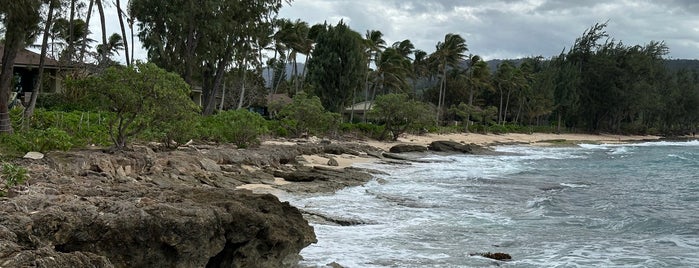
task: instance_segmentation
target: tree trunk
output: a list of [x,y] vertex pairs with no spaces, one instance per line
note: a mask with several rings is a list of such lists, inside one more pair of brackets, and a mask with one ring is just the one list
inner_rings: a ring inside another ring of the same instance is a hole
[[511,94],[511,90],[508,90],[506,99],[505,108],[503,114],[503,120],[502,124],[505,124],[507,120],[507,116],[509,105],[510,98]]
[[13,69],[15,60],[17,53],[23,46],[26,32],[22,31],[17,32],[18,25],[12,25],[15,23],[11,21],[7,25],[7,31],[5,37],[4,49],[2,61],[3,63],[0,75],[0,133],[6,133],[11,134],[13,131],[9,114],[9,109],[8,104],[10,95],[13,76]]
[[305,86],[306,77],[308,60],[309,60],[310,56],[310,52],[307,54],[306,55],[304,63],[304,67],[302,71],[301,80],[302,78],[300,85],[300,89],[303,90]]
[[[96,0],[96,5],[97,5],[100,18],[101,27],[102,35],[102,40],[103,50],[105,50],[107,45],[107,36],[105,19],[104,8],[103,10],[102,0]],[[106,60],[107,51],[102,51],[99,56],[100,58],[100,62],[104,62],[105,58]]]
[[68,28],[69,33],[67,42],[68,47],[67,48],[68,53],[66,53],[68,58],[62,60],[67,60],[68,62],[72,61],[75,50],[74,43],[75,43],[74,36],[74,32],[75,8],[75,4],[76,0],[71,0],[70,4],[69,23],[69,30]]
[[498,124],[501,124],[502,120],[503,96],[502,88],[499,85],[498,87],[500,95],[500,99],[498,111]]
[[131,64],[129,56],[129,50],[128,39],[126,35],[125,24],[124,26],[123,17],[123,12],[121,7],[120,0],[116,0],[117,9],[118,17],[119,22],[124,44],[125,57],[125,61],[127,66],[130,66]]
[[[79,59],[80,63],[84,63],[84,57],[86,49],[87,42],[84,41],[87,37],[88,31],[85,31],[84,35],[82,36],[83,40],[81,47]],[[91,15],[93,8],[94,0],[90,0],[87,13],[86,22],[86,28],[89,29],[90,19],[91,19]]]
[[[49,1],[49,7],[45,24],[43,33],[41,50],[40,54],[40,58],[38,70],[38,74],[33,86],[30,103],[24,112],[24,117],[27,119],[32,118],[36,104],[37,99],[41,89],[42,82],[46,57],[50,27],[52,23],[54,10],[54,0]],[[27,128],[29,120],[24,120],[25,124]]]
[[437,124],[440,125],[442,109],[443,101],[446,89],[446,62],[444,63],[442,80],[440,86],[438,101],[437,112]]
[[242,79],[241,92],[237,108],[238,110],[242,108],[244,101],[246,90],[246,73],[247,73],[245,68],[246,62],[244,59],[242,64],[241,69],[243,73],[242,75]]
[[223,76],[225,72],[225,68],[228,64],[226,60],[224,60],[228,57],[222,57],[219,61],[216,67],[214,80],[212,86],[209,90],[209,94],[205,94],[208,96],[205,101],[205,105],[203,111],[203,115],[210,115],[214,113],[215,107],[215,101],[222,84]]

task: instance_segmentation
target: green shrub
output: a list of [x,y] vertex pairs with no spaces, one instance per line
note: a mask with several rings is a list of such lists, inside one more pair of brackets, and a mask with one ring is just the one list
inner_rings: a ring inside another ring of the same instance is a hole
[[5,196],[7,191],[12,187],[18,185],[22,184],[26,181],[27,177],[27,170],[23,167],[19,166],[9,163],[4,163],[1,165],[2,171],[0,171],[0,176],[2,180],[2,185],[0,185],[0,196]]
[[29,122],[30,129],[41,129],[54,128],[62,130],[71,136],[71,142],[76,146],[83,146],[91,144],[108,145],[111,141],[109,135],[107,122],[115,116],[111,113],[106,112],[74,111],[69,112],[57,111],[50,111],[42,109],[37,109],[33,117]]
[[403,133],[410,131],[416,131],[424,129],[435,124],[434,119],[435,113],[431,106],[419,101],[409,99],[408,94],[388,94],[376,97],[373,108],[367,115],[384,125],[384,130],[378,139],[385,139],[390,137],[392,140],[396,140]]
[[204,118],[200,126],[199,134],[202,139],[218,142],[228,142],[233,143],[240,148],[259,145],[260,142],[259,137],[268,132],[265,119],[260,115],[256,113],[243,110],[234,110],[232,111],[224,111],[214,115]]
[[173,136],[182,129],[172,124],[181,124],[195,120],[199,108],[189,99],[190,87],[179,75],[168,72],[151,63],[139,63],[129,67],[111,67],[99,75],[88,79],[87,84],[100,108],[104,111],[112,112],[114,116],[107,121],[109,133],[116,149],[123,149],[126,145],[128,140],[148,129],[154,133],[164,134],[163,140]]
[[292,103],[284,107],[280,112],[278,117],[282,126],[287,129],[290,134],[295,136],[310,135],[323,135],[329,133],[338,129],[340,122],[341,116],[336,113],[327,112],[322,105],[320,99],[316,96],[310,96],[303,92],[299,92],[294,97]]

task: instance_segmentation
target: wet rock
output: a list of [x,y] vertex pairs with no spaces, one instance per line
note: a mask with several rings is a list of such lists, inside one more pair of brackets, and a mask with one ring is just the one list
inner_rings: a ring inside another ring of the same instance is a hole
[[492,259],[497,260],[503,261],[510,260],[512,259],[511,255],[510,255],[506,253],[495,253],[487,252],[485,253],[480,253],[470,254],[473,255],[478,255],[483,257]]
[[427,151],[427,147],[421,145],[403,144],[393,145],[389,150],[389,152],[394,153],[419,152],[425,152]]
[[487,151],[486,149],[479,145],[473,144],[474,143],[468,144],[464,144],[452,141],[433,141],[428,147],[429,151],[442,152],[449,152],[471,154],[481,154]]
[[334,262],[326,264],[327,267],[336,268],[343,268],[345,267],[341,265],[336,262]]

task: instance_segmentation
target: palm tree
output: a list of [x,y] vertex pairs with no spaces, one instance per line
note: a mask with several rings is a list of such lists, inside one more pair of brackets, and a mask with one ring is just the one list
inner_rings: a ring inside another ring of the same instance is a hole
[[123,39],[121,35],[115,33],[110,36],[106,45],[101,44],[97,46],[97,51],[101,59],[100,64],[106,63],[109,58],[116,54],[118,55],[120,50],[123,49],[124,45]]
[[308,38],[310,30],[308,23],[298,19],[293,23],[290,41],[287,45],[290,49],[289,57],[291,58],[293,66],[292,67],[292,76],[294,79],[294,84],[295,92],[298,93],[301,84],[300,79],[298,75],[297,56],[300,53],[306,55],[306,60],[310,53],[312,46],[313,41]]
[[[89,25],[93,8],[95,0],[90,0],[87,12],[87,14],[85,22],[85,26],[88,30],[89,29]],[[84,56],[87,49],[87,44],[83,43],[80,50],[79,61],[80,63],[84,62]],[[87,39],[89,32],[84,32],[82,38],[83,39]]]
[[[406,79],[411,73],[411,69],[410,60],[405,57],[400,50],[393,47],[391,47],[378,54],[376,65],[374,88],[372,97],[372,101],[375,97],[376,87],[380,89],[382,94],[389,93],[405,93],[404,90],[408,88]],[[386,92],[387,88],[389,92]]]
[[86,22],[80,19],[75,20],[72,22],[63,18],[57,18],[53,23],[49,35],[53,40],[52,43],[52,51],[56,45],[63,48],[60,52],[58,58],[62,61],[66,62],[78,59],[81,56],[75,54],[75,47],[90,47],[90,43],[94,42],[94,40],[87,38],[90,32]]
[[441,118],[442,108],[443,108],[447,81],[447,70],[449,67],[453,68],[457,68],[459,63],[464,60],[465,54],[468,49],[465,40],[458,34],[449,33],[445,37],[444,41],[437,44],[435,53],[434,51],[435,58],[439,63],[439,67],[442,73],[442,79],[440,85],[437,116],[437,122],[439,122]]
[[[100,18],[101,27],[102,45],[103,47],[108,45],[108,43],[106,29],[105,16],[103,4],[102,0],[95,0],[97,5]],[[105,60],[106,55],[102,54],[99,54],[100,59],[99,60],[100,62]]]
[[[275,70],[279,67],[276,65],[283,66],[280,68],[284,69],[286,68],[286,64],[289,56],[287,52],[290,48],[286,44],[290,43],[291,36],[291,32],[293,27],[293,23],[287,19],[281,19],[274,22],[277,31],[273,35],[275,46],[275,56],[274,54]],[[282,82],[286,79],[285,75],[280,75],[278,72],[274,74],[274,77],[278,77],[277,80],[272,82],[272,93],[276,93],[278,89]]]
[[424,51],[420,50],[416,50],[412,53],[414,54],[414,59],[412,63],[412,72],[413,87],[415,96],[419,95],[417,91],[418,82],[421,78],[427,76],[428,68],[427,60],[428,54]]
[[[48,9],[44,27],[42,41],[39,64],[37,77],[34,82],[31,97],[30,102],[24,113],[24,118],[32,118],[34,110],[40,89],[43,75],[48,44],[49,33],[52,23],[55,8],[59,7],[60,2],[56,0],[48,0]],[[24,122],[28,123],[30,121],[26,120]]]
[[500,96],[498,112],[498,124],[503,124],[506,119],[506,105],[504,108],[503,103],[505,98],[505,94],[507,94],[507,98],[509,103],[509,97],[511,92],[516,86],[516,69],[509,61],[505,61],[499,65],[495,75],[495,84],[497,88],[498,92]]
[[392,46],[395,50],[396,49],[399,54],[405,58],[409,58],[410,55],[413,54],[415,48],[411,41],[408,39],[399,42],[395,42]]
[[[378,54],[386,48],[386,43],[381,32],[377,30],[367,30],[364,41],[365,43],[365,52],[367,59],[367,70],[370,70],[370,68],[372,61],[376,63]],[[369,77],[371,72],[368,71],[365,77],[365,90],[364,95],[365,104],[363,116],[363,121],[366,122],[366,111],[369,111],[371,108],[371,102],[366,106],[369,99]],[[353,118],[354,110],[352,110],[351,115],[351,121]],[[373,100],[375,93],[374,91],[371,99]]]
[[37,29],[40,21],[40,8],[42,4],[40,0],[17,0],[0,5],[0,14],[4,14],[0,19],[6,30],[5,36],[4,49],[2,57],[3,66],[0,70],[0,133],[12,133],[13,129],[10,120],[8,110],[8,104],[11,88],[10,90],[13,74],[13,69],[16,56],[19,50],[25,47],[26,44],[32,43],[30,39],[35,36],[34,33]]
[[123,17],[125,14],[122,9],[121,6],[120,0],[116,0],[116,5],[119,23],[120,25],[122,35],[123,47],[125,51],[125,61],[127,66],[131,65],[129,54],[128,40],[126,36],[125,26],[123,21]]

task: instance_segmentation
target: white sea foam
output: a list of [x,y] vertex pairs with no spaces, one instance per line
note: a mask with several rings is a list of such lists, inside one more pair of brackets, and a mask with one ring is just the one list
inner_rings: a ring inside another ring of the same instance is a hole
[[[335,217],[356,219],[373,224],[350,226],[333,226],[326,223],[313,223],[319,242],[303,250],[302,266],[321,267],[334,261],[346,267],[492,267],[492,260],[468,256],[469,252],[505,252],[513,255],[514,261],[501,263],[506,267],[688,267],[699,262],[699,226],[690,216],[699,204],[696,198],[679,199],[678,195],[666,193],[686,193],[687,198],[693,196],[693,181],[685,175],[680,179],[673,179],[677,171],[667,165],[685,166],[699,158],[699,148],[671,148],[664,143],[660,154],[649,145],[611,144],[561,148],[546,148],[519,146],[499,146],[495,150],[513,154],[498,156],[479,156],[457,155],[427,157],[435,163],[415,163],[401,167],[374,163],[361,166],[387,171],[390,175],[380,175],[381,183],[374,181],[362,186],[343,189],[332,195],[326,194],[293,196],[288,201],[300,208]],[[653,191],[647,191],[650,181],[641,179],[651,171],[664,182],[653,184]],[[683,157],[692,161],[668,161],[668,157]]]

